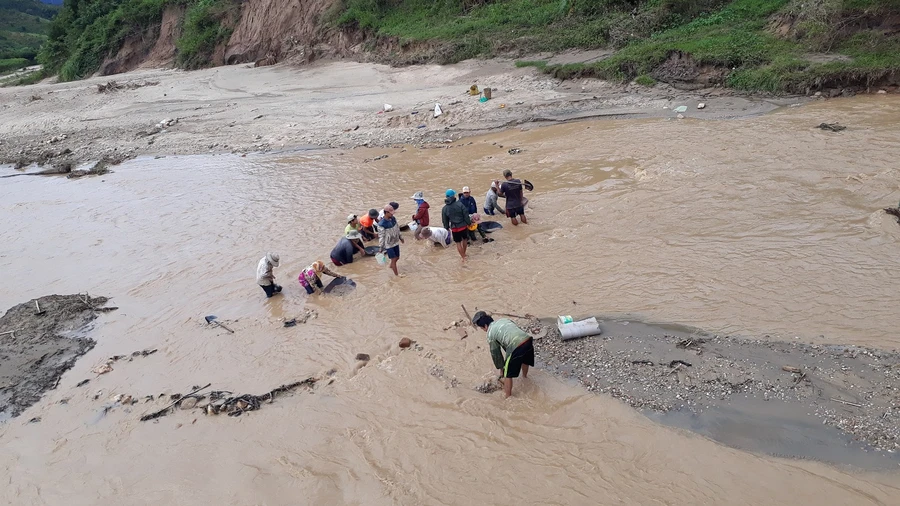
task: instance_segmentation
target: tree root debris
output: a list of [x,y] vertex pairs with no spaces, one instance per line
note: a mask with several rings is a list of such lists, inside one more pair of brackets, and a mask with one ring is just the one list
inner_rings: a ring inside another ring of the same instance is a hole
[[112,80],[105,83],[97,84],[97,93],[105,93],[123,90],[132,90],[148,86],[155,86],[159,84],[159,81],[134,81],[122,83]]
[[[168,415],[176,406],[185,409],[201,409],[208,415],[224,414],[235,417],[240,416],[246,412],[258,410],[263,402],[273,402],[278,395],[292,391],[300,387],[312,388],[318,380],[317,378],[308,378],[304,380],[280,386],[262,395],[244,394],[237,396],[233,396],[231,391],[214,391],[209,394],[209,403],[202,405],[195,404],[200,400],[204,400],[207,396],[197,396],[199,392],[211,386],[211,384],[201,387],[197,387],[186,395],[174,394],[170,397],[174,401],[160,410],[143,416],[139,420],[144,421],[153,420]],[[184,407],[181,403],[187,403],[189,399],[193,401],[193,406]]]

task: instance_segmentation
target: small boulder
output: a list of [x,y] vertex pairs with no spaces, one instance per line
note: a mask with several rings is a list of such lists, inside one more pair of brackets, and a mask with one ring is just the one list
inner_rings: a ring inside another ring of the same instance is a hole
[[697,109],[700,110],[705,108],[706,106],[706,104],[704,103],[700,103],[697,105]]
[[184,410],[189,410],[195,408],[197,404],[197,399],[193,397],[189,397],[184,399],[180,402],[179,407]]
[[409,348],[413,342],[408,338],[403,337],[400,341],[399,344],[400,348]]
[[370,356],[368,354],[360,353],[355,356],[356,360],[362,361],[366,361],[366,362],[370,360]]
[[877,91],[877,94],[887,94],[887,91],[883,89],[881,89]]

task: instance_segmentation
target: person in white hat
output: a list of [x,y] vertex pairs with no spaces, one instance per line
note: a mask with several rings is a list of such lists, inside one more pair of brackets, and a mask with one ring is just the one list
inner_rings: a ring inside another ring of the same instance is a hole
[[429,212],[430,206],[424,198],[424,195],[422,191],[417,191],[411,198],[416,201],[418,207],[415,214],[412,216],[412,220],[416,223],[417,229],[429,226],[430,220]]
[[471,196],[470,189],[467,185],[462,190],[462,194],[459,198],[459,201],[465,206],[467,210],[470,215],[478,213],[478,207],[475,198]]
[[498,201],[499,197],[498,192],[499,188],[497,182],[492,182],[491,186],[487,192],[483,210],[485,214],[493,216],[497,213],[505,216],[506,212],[499,204]]
[[280,258],[277,253],[269,252],[258,262],[257,273],[257,282],[266,294],[267,298],[271,298],[273,295],[282,291],[282,286],[275,284],[275,278],[272,270],[279,265]]

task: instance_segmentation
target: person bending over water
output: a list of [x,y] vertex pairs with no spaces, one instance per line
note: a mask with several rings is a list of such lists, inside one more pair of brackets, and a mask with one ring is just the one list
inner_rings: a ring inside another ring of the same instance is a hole
[[473,318],[473,323],[479,328],[487,332],[487,340],[494,365],[500,373],[506,398],[510,397],[512,392],[513,378],[518,377],[521,370],[523,378],[527,378],[529,367],[534,365],[534,350],[532,337],[517,326],[509,319],[502,319],[495,321],[483,311],[478,311]]

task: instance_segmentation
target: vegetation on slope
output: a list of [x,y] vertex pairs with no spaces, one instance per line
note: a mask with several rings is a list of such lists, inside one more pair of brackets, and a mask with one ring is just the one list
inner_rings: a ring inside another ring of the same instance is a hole
[[51,71],[58,72],[62,81],[84,78],[97,71],[105,59],[116,54],[127,38],[150,31],[155,38],[158,34],[163,11],[169,5],[181,5],[187,7],[186,16],[177,45],[177,63],[186,68],[198,68],[212,64],[213,53],[217,45],[226,40],[239,12],[240,4],[235,0],[66,0],[62,10],[50,25],[49,40],[41,49],[39,59]]
[[46,39],[46,31],[51,19],[59,9],[55,6],[42,4],[37,0],[0,0],[0,73],[21,68],[35,63],[39,47]]
[[[610,57],[588,64],[552,65],[545,61],[522,62],[563,78],[591,76],[617,80],[633,80],[647,86],[674,78],[664,70],[674,57],[687,71],[673,77],[689,82],[691,70],[704,73],[707,81],[750,91],[803,92],[824,87],[861,86],[897,80],[900,75],[900,0],[336,0],[325,22],[332,27],[365,35],[370,50],[394,52],[387,58],[399,63],[433,61],[449,63],[473,57],[604,48],[616,50]],[[40,51],[39,60],[64,80],[83,78],[95,72],[106,58],[115,54],[129,37],[139,35],[152,38],[158,32],[163,10],[173,4],[187,7],[177,49],[176,64],[189,69],[210,65],[217,48],[228,39],[240,13],[241,0],[67,0],[49,28],[49,39]],[[5,3],[34,0],[0,0]]]
[[[676,50],[687,54],[698,64],[723,69],[724,84],[751,91],[800,92],[829,83],[858,85],[877,81],[900,70],[900,0],[426,0],[344,0],[332,17],[335,25],[369,31],[376,36],[397,38],[401,46],[428,41],[443,49],[436,54],[445,63],[475,56],[487,56],[516,50],[521,53],[578,48],[588,49],[610,47],[618,50],[613,56],[593,64],[549,65],[544,62],[529,62],[561,78],[592,76],[620,80],[639,78],[645,84],[653,82],[650,76]],[[811,53],[828,53],[833,58]]]

